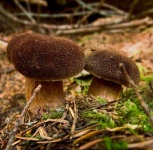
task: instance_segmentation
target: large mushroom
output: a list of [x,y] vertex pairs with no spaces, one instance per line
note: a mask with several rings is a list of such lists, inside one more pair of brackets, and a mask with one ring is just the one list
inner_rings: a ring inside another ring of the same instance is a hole
[[58,37],[54,37],[43,35],[32,33],[22,33],[15,36],[10,42],[7,48],[7,55],[9,60],[13,63],[15,67],[20,73],[26,77],[26,100],[29,100],[35,88],[40,84],[42,85],[41,91],[37,95],[30,106],[29,112],[36,116],[37,112],[42,113],[46,108],[53,109],[63,107],[65,102],[64,99],[63,85],[62,80],[73,76],[79,73],[84,67],[84,55],[80,47],[72,41],[65,38]]
[[122,85],[129,87],[129,82],[126,76],[120,66],[120,64],[123,64],[124,65],[127,72],[130,77],[135,83],[136,85],[139,83],[140,79],[140,75],[137,67],[135,63],[131,59],[116,52],[107,50],[98,50],[100,51],[95,51],[89,55],[86,59],[85,70],[92,74],[94,76],[88,91],[88,95],[92,95],[101,97],[105,99],[109,102],[113,101],[118,99],[121,92],[121,89]]

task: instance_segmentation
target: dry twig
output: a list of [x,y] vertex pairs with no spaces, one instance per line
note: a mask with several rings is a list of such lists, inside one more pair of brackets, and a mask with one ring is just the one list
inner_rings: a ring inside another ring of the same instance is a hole
[[13,15],[5,10],[1,5],[0,7],[0,13],[4,15],[5,17],[10,19],[18,23],[20,23],[26,25],[35,25],[33,23],[23,20],[21,20],[17,18]]
[[[122,29],[123,31],[127,29],[131,29],[145,24],[146,26],[148,25],[152,25],[153,23],[153,22],[150,18],[146,18],[138,20],[134,20],[130,22],[125,22],[126,18],[127,15],[118,16],[118,18],[111,18],[109,22],[108,19],[108,18],[102,20],[104,21],[97,23],[99,24],[92,24],[80,25],[76,24],[70,25],[55,25],[42,23],[38,24],[37,23],[33,21],[31,22],[26,20],[22,20],[13,15],[7,11],[1,6],[0,7],[0,12],[2,15],[15,22],[18,23],[25,25],[36,27],[43,29],[51,30],[55,33],[59,35],[62,34],[71,34],[82,33],[86,33],[98,31],[109,30]],[[50,16],[54,17],[67,17],[67,15],[65,14],[55,14]],[[32,13],[25,12],[24,14],[30,16],[28,17],[32,17]],[[84,13],[82,12],[77,12],[76,15],[84,15]],[[86,15],[90,14],[91,13],[93,9],[91,10],[89,9]],[[102,5],[106,6],[108,7],[108,5],[104,3]],[[82,2],[81,0],[77,0],[78,2]],[[88,6],[85,7],[94,7],[91,5],[92,6]],[[83,5],[85,4],[83,3],[79,3]],[[94,8],[94,9],[98,10],[98,8]],[[38,14],[39,18],[41,14]],[[115,9],[116,8],[111,8],[114,9]],[[115,10],[117,11],[119,11],[119,10]],[[121,13],[123,13],[122,11]],[[72,15],[71,13],[70,15]]]
[[32,23],[36,23],[37,22],[33,19],[35,18],[32,18],[32,17],[24,8],[18,1],[19,0],[14,0],[15,3],[23,12]]
[[120,15],[127,15],[127,13],[120,9],[114,6],[103,2],[102,5],[103,6],[112,10],[116,12]]
[[140,0],[134,0],[131,5],[130,10],[127,16],[127,20],[131,19],[132,17],[133,12],[136,6],[139,1]]
[[27,2],[31,4],[34,4],[43,6],[47,7],[47,2],[44,0],[18,0],[22,2]]
[[73,102],[74,106],[74,112],[73,121],[71,129],[71,135],[72,133],[71,137],[72,139],[75,132],[77,120],[78,116],[78,112],[77,107],[75,101]]
[[13,130],[10,135],[10,138],[9,139],[6,147],[5,150],[9,150],[14,140],[15,136],[16,133],[21,121],[23,117],[27,111],[29,107],[36,95],[40,90],[42,86],[40,85],[38,85],[38,86],[34,91],[31,97],[25,106],[18,120],[17,121],[15,126]]
[[104,11],[98,10],[93,7],[90,5],[88,5],[81,0],[74,0],[84,8],[88,8],[87,9],[93,12],[96,12],[103,16],[108,16],[108,14]]
[[149,147],[151,150],[153,147],[153,139],[151,139],[144,141],[130,144],[128,145],[128,149],[143,149],[147,147]]

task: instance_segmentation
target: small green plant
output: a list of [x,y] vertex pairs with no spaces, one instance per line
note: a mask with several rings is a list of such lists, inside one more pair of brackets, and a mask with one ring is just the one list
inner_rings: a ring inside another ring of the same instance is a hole
[[90,84],[92,79],[90,76],[88,76],[86,77],[75,78],[73,79],[77,84],[77,85],[81,86],[81,93],[79,94],[86,95]]

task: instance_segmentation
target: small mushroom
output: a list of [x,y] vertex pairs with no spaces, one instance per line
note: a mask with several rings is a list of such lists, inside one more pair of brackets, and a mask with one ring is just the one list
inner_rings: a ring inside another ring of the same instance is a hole
[[64,99],[63,85],[62,80],[73,76],[79,73],[84,67],[84,56],[83,52],[79,46],[72,41],[65,38],[58,37],[54,37],[43,35],[32,33],[22,33],[15,36],[10,42],[7,48],[7,55],[9,60],[13,63],[15,67],[20,73],[26,77],[26,100],[28,101],[32,94],[35,88],[40,84],[42,85],[41,91],[38,93],[30,106],[29,111],[32,115],[36,115],[38,111],[42,114],[45,108],[53,109],[63,107],[65,102]]
[[139,84],[140,79],[140,75],[138,69],[136,65],[131,59],[116,52],[107,50],[103,50],[99,51],[95,51],[89,55],[86,59],[85,70],[92,74],[94,76],[90,86],[87,94],[101,97],[105,99],[109,102],[113,101],[118,99],[121,92],[121,89],[122,85],[129,87],[129,83],[123,71],[120,66],[120,64],[123,64],[124,65],[127,72],[130,77],[135,83],[136,85]]

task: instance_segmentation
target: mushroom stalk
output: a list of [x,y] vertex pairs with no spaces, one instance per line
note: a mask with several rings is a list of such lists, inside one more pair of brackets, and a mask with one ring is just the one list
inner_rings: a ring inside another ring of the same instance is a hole
[[26,78],[26,100],[28,101],[30,98],[35,88],[40,84],[42,85],[42,87],[40,91],[36,96],[32,103],[31,104],[29,108],[29,112],[32,114],[37,114],[38,112],[41,113],[46,110],[51,109],[59,108],[63,106],[64,106],[65,101],[64,100],[63,84],[62,81],[53,81],[55,82],[50,81],[44,82],[46,81],[37,81],[32,79]]
[[95,77],[94,76],[90,86],[87,94],[90,95],[101,97],[104,99],[105,99],[109,102],[116,100],[118,100],[121,92],[121,84],[119,84],[109,81]]

